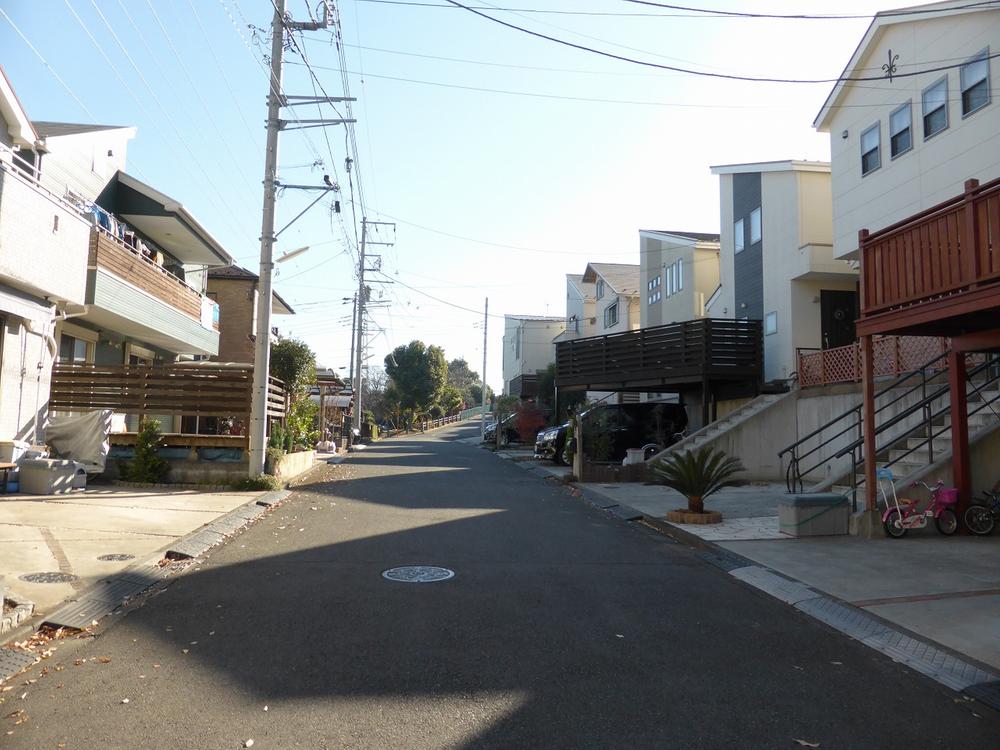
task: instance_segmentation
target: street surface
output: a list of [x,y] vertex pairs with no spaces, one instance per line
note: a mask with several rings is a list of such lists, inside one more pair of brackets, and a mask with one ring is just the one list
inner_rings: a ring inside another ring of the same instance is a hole
[[[997,748],[1000,744],[1000,715],[916,674],[710,566],[681,544],[593,510],[556,481],[545,481],[456,437],[471,436],[479,426],[464,426],[384,441],[336,466],[322,468],[281,507],[130,613],[106,619],[93,639],[61,639],[56,652],[3,692],[2,719],[0,747],[12,750],[59,748],[238,748],[251,739],[253,748],[880,748]],[[452,580],[418,585],[385,580],[381,571],[406,564],[441,565],[456,572]]]

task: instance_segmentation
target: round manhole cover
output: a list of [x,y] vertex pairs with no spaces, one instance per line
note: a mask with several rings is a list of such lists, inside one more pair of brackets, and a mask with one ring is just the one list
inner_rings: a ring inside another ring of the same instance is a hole
[[72,582],[77,580],[77,576],[71,574],[59,572],[38,572],[36,573],[30,573],[19,576],[20,580],[33,583],[65,583]]
[[134,555],[123,553],[113,553],[99,556],[97,559],[101,561],[126,561],[134,559]]
[[382,576],[389,580],[411,583],[423,583],[447,580],[455,576],[453,571],[445,568],[433,566],[403,566],[389,569],[383,572]]

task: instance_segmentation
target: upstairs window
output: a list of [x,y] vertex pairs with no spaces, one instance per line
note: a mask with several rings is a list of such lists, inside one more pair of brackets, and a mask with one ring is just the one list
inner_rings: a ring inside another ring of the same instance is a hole
[[969,62],[960,68],[960,76],[963,117],[970,114],[990,103],[989,69],[988,48],[979,53]]
[[604,295],[605,289],[605,283],[603,279],[599,279],[597,282],[595,295],[598,300],[602,299]]
[[940,80],[923,91],[922,96],[922,112],[924,136],[925,140],[942,131],[948,127],[948,114],[947,107],[948,97],[947,76]]
[[861,167],[862,175],[866,175],[880,167],[880,123],[876,123],[861,134]]
[[604,320],[605,328],[609,328],[617,324],[618,320],[618,302],[617,300],[607,307],[604,312]]
[[676,279],[677,291],[683,290],[683,262],[680,258],[676,263]]
[[762,237],[761,212],[761,208],[759,207],[750,213],[750,244],[752,245],[761,241]]
[[740,219],[735,222],[734,227],[735,253],[743,252],[745,240],[744,225],[744,219]]
[[892,159],[912,148],[912,115],[911,106],[909,102],[893,111],[889,118],[890,154]]

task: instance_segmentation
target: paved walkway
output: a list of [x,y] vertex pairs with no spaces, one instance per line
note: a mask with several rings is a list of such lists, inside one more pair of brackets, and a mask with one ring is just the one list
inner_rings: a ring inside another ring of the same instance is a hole
[[45,496],[18,494],[0,496],[0,586],[34,603],[36,613],[49,613],[65,600],[73,598],[81,591],[168,546],[177,539],[263,494],[259,492],[202,492],[191,490],[134,489],[107,485],[93,485],[86,490],[61,495]]
[[[942,537],[932,528],[911,532],[903,539],[861,539],[849,536],[793,538],[778,531],[777,506],[786,491],[782,484],[727,488],[705,502],[708,508],[723,512],[724,523],[712,526],[680,524],[676,527],[753,562],[849,603],[916,634],[932,640],[998,671],[1000,666],[1000,533],[986,539],[967,536]],[[649,517],[662,519],[669,510],[685,506],[685,500],[677,493],[655,485],[578,483],[581,489],[632,507]],[[545,461],[533,461],[530,466],[558,478],[570,474],[570,470]],[[514,459],[523,467],[528,453],[514,450],[497,455]]]

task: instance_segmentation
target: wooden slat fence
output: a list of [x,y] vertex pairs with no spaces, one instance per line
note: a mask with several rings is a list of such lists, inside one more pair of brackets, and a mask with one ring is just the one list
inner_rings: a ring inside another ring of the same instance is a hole
[[[105,409],[130,414],[235,417],[249,419],[250,413],[253,373],[252,367],[229,367],[180,364],[165,366],[127,365],[59,364],[54,365],[50,390],[49,409],[59,411],[78,411]],[[282,381],[271,377],[268,389],[268,417],[283,418],[286,412],[287,401]]]
[[658,380],[662,382],[700,382],[704,379],[760,381],[762,360],[762,325],[758,320],[697,319],[688,321],[615,334],[558,342],[556,353],[557,374],[556,385],[560,387],[615,383],[627,388],[628,383]]

